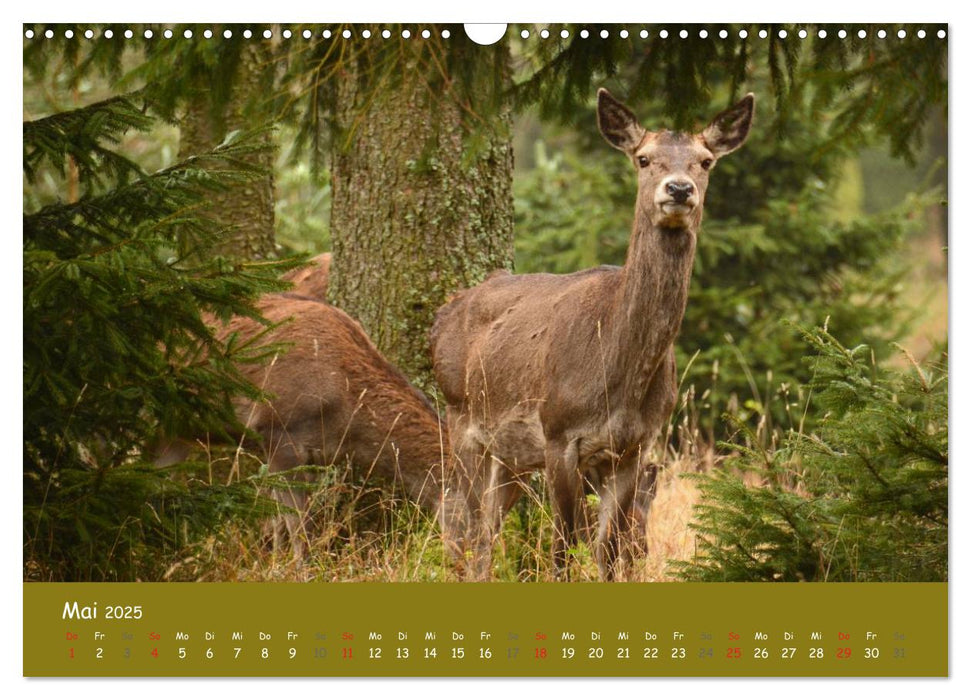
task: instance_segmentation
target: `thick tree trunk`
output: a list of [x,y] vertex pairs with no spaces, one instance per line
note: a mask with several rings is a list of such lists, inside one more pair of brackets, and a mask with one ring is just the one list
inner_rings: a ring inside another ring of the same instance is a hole
[[[264,64],[269,58],[267,45],[254,41],[243,46],[230,101],[220,109],[212,105],[210,86],[198,86],[188,102],[185,115],[180,124],[180,157],[209,151],[222,142],[227,134],[237,130],[248,130],[260,125],[260,118],[254,109],[257,102],[268,94],[264,79]],[[273,175],[274,157],[271,134],[260,136],[268,147],[251,156],[250,160],[266,172],[266,176],[211,195],[206,214],[228,229],[224,242],[215,252],[233,259],[262,260],[275,254],[274,215],[275,200]]]
[[[513,252],[512,152],[509,113],[490,114],[487,106],[464,103],[451,92],[447,78],[444,89],[430,88],[420,66],[422,45],[414,40],[401,51],[395,79],[377,90],[365,72],[351,68],[340,75],[335,116],[337,128],[332,150],[332,225],[333,253],[330,300],[360,322],[383,354],[421,388],[433,391],[428,335],[437,309],[458,289],[477,284],[492,270],[511,267]],[[506,76],[507,52],[483,49],[474,58],[499,62],[500,75]]]

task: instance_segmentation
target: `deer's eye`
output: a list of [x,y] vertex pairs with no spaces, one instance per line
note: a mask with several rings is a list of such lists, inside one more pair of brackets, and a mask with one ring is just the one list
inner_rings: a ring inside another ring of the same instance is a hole
[[713,163],[713,159],[705,159],[701,162],[701,166],[705,171],[709,170]]
[[650,164],[649,159],[645,156],[638,156],[638,163],[641,168],[647,168]]

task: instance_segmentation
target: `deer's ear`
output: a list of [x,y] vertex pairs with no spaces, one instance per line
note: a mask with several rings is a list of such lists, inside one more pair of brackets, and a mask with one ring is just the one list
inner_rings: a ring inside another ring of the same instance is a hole
[[754,94],[749,93],[738,103],[718,114],[702,132],[702,137],[709,150],[718,158],[739,148],[747,138],[754,113]]
[[597,115],[599,128],[604,137],[612,146],[629,154],[640,144],[646,132],[638,123],[636,117],[632,111],[615,99],[606,89],[602,88],[598,91],[598,104]]

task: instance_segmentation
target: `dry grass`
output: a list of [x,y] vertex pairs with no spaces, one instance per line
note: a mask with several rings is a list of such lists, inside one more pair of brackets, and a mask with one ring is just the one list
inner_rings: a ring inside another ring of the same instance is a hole
[[275,549],[273,545],[272,523],[268,522],[261,527],[228,523],[219,533],[214,533],[171,566],[165,576],[166,580],[199,581],[416,581],[448,579],[450,572],[444,563],[441,542],[433,522],[415,506],[380,490],[363,487],[345,471],[313,491],[306,533],[310,554],[306,559],[296,560],[286,543]]
[[646,536],[649,552],[646,558],[635,562],[631,575],[631,580],[652,582],[677,580],[669,568],[669,562],[691,558],[695,552],[695,533],[688,527],[692,519],[693,508],[699,499],[699,491],[692,480],[684,478],[687,474],[709,469],[714,462],[714,452],[708,451],[701,460],[687,456],[676,459],[662,470],[657,493],[651,510]]

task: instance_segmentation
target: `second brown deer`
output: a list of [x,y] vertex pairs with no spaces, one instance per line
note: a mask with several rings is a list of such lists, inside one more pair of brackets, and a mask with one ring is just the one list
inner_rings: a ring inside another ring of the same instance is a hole
[[[395,487],[433,517],[461,520],[462,516],[450,512],[441,476],[447,438],[437,412],[425,396],[378,352],[360,325],[339,309],[320,301],[289,294],[269,294],[258,300],[257,309],[273,325],[268,332],[262,322],[238,316],[225,325],[216,327],[216,337],[226,340],[235,335],[240,342],[261,336],[261,342],[282,344],[281,350],[265,363],[241,363],[238,370],[267,396],[261,401],[239,398],[234,401],[238,422],[260,436],[260,449],[272,473],[307,465],[350,464],[355,475],[369,484]],[[284,533],[288,536],[295,558],[304,558],[308,539],[306,523],[308,490],[297,485],[274,494],[290,511],[274,524],[274,546],[281,550]],[[168,444],[157,460],[160,465],[183,459],[189,443],[177,441]],[[319,282],[321,268],[313,268]]]
[[675,406],[677,385],[673,345],[683,318],[709,174],[718,159],[740,147],[748,134],[755,106],[752,94],[716,116],[701,133],[649,132],[640,125],[632,111],[601,88],[598,94],[598,124],[606,140],[629,157],[637,174],[638,191],[626,263],[622,268],[605,266],[568,275],[495,273],[479,286],[459,293],[439,311],[431,334],[435,375],[446,399],[451,448],[448,478],[469,504],[462,531],[446,533],[454,548],[468,553],[470,577],[483,580],[490,576],[493,540],[523,472],[544,469],[554,513],[554,566],[559,578],[569,578],[568,555],[581,529],[584,474],[596,473],[593,483],[601,499],[595,554],[602,579],[615,579],[625,540],[632,527],[632,506],[653,440]]

